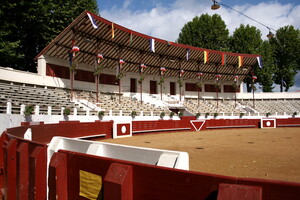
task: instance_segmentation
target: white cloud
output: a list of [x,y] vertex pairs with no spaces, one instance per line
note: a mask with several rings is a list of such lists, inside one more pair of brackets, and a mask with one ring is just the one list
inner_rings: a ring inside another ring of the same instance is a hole
[[[196,16],[207,13],[211,15],[215,13],[219,14],[225,22],[231,34],[241,23],[248,24],[255,26],[261,30],[263,38],[268,34],[268,29],[261,25],[245,17],[234,11],[223,6],[216,11],[210,9],[211,2],[204,0],[201,1],[197,0],[178,0],[173,3],[173,5],[164,7],[162,4],[158,4],[153,8],[149,10],[144,10],[134,11],[130,10],[130,4],[133,4],[132,0],[125,0],[121,8],[114,7],[109,10],[102,10],[101,15],[106,18],[128,28],[138,31],[142,33],[163,39],[174,41],[178,38],[180,31],[184,24],[191,20]],[[284,5],[276,2],[271,2],[269,3],[261,3],[254,5],[247,4],[242,6],[233,6],[233,8],[245,14],[275,30],[286,25],[293,25],[299,29],[300,25],[300,13],[300,6],[293,7],[292,3]]]
[[[184,24],[192,20],[196,16],[207,13],[211,15],[215,14],[219,14],[225,22],[231,35],[241,24],[249,24],[256,27],[261,30],[263,39],[267,39],[266,36],[269,30],[265,27],[241,15],[237,12],[223,6],[216,11],[210,10],[211,2],[206,0],[177,0],[171,5],[166,6],[160,3],[156,4],[156,6],[149,10],[138,10],[136,11],[130,10],[130,5],[133,4],[133,0],[125,0],[121,8],[115,7],[115,6],[109,10],[102,10],[100,15],[105,18],[126,27],[142,33],[148,35],[170,41],[175,41],[178,37],[180,31]],[[271,28],[276,30],[281,27],[288,25],[293,25],[295,28],[300,29],[300,5],[293,7],[293,4],[281,4],[275,1],[273,2],[261,3],[254,5],[248,4],[241,6],[233,6],[233,8],[247,15]],[[300,79],[296,78],[296,84],[289,90],[291,91],[300,90]]]

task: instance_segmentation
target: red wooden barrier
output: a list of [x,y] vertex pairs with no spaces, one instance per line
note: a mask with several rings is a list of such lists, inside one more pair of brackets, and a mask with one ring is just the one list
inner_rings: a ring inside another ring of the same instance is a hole
[[277,127],[300,127],[300,118],[290,118],[286,119],[276,119],[276,123]]
[[239,178],[239,184],[262,187],[262,199],[270,200],[268,199],[280,200],[284,199],[285,200],[291,200],[300,199],[300,183],[286,182],[282,181],[270,180],[261,179],[247,178]]
[[[107,180],[104,184],[113,184],[107,188],[117,186],[121,192],[122,190],[120,183],[114,177],[108,178],[111,173],[108,168],[117,169],[119,168],[111,164],[115,162],[117,166],[130,166],[122,170],[132,174],[132,186],[133,190],[132,195],[134,199],[141,199],[145,200],[150,199],[203,199],[212,197],[216,198],[220,183],[238,184],[263,187],[263,199],[300,199],[300,184],[280,181],[252,179],[241,179],[230,177],[158,167],[113,159],[105,158],[60,150],[59,153],[55,153],[50,166],[49,187],[55,187],[55,192],[48,194],[54,199],[58,198],[63,199],[87,199],[79,195],[79,171],[83,170],[100,176]],[[68,137],[76,137],[98,133],[100,129],[106,131],[111,138],[113,121],[108,122],[84,123],[73,122],[69,123],[41,125],[33,125],[8,129],[9,134],[3,133],[0,139],[0,143],[3,148],[0,149],[0,170],[3,168],[4,174],[0,171],[0,184],[1,188],[5,188],[6,199],[15,199],[20,196],[23,199],[46,199],[46,163],[47,157],[46,152],[47,146],[31,141],[27,141],[17,137],[22,137],[28,127],[32,128],[34,137],[38,141],[49,142],[52,137],[58,134],[63,134]],[[189,119],[181,120],[133,121],[136,130],[151,130],[159,128],[172,128],[176,129],[192,127]],[[208,128],[211,126],[237,126],[252,125],[257,128],[261,119],[236,119],[231,121],[210,119],[212,120],[207,120],[204,127]],[[290,125],[296,125],[300,124],[300,118],[290,118],[288,119],[279,119],[277,124]],[[67,186],[67,190],[58,189]],[[130,179],[123,179],[130,184]],[[29,180],[29,186],[25,183]],[[25,196],[26,191],[30,194]],[[123,198],[124,194],[120,196]]]
[[261,187],[253,186],[242,185],[232,184],[220,184],[219,189],[218,195],[218,199],[216,200],[261,200],[262,198],[262,189]]
[[68,199],[68,190],[67,173],[67,166],[66,162],[67,162],[66,154],[63,154],[58,152],[53,155],[51,161],[49,165],[49,184],[48,182],[49,188],[49,200],[64,200]]
[[29,162],[28,143],[22,142],[19,146],[17,150],[17,173],[18,191],[18,198],[24,200],[28,200],[29,184]]
[[4,162],[4,173],[5,183],[6,193],[5,195],[7,199],[16,199],[17,197],[16,189],[17,187],[17,181],[16,183],[17,177],[16,160],[17,141],[16,139],[11,139],[13,140],[10,140],[4,150],[4,157],[5,155]]
[[81,123],[77,121],[68,121],[66,122],[61,122],[58,124],[52,124],[34,125],[19,127],[18,126],[16,131],[15,128],[9,129],[9,133],[15,134],[19,137],[23,137],[23,135],[26,131],[28,127],[32,129],[32,140],[44,143],[49,143],[54,136],[71,137],[71,138],[103,134],[107,134],[104,138],[112,138],[112,129],[113,121],[83,122]]
[[132,167],[133,166],[116,163],[112,163],[105,177],[104,182],[105,187],[104,188],[104,199],[117,200],[133,200],[133,172]]
[[47,149],[48,148],[39,146],[35,148],[33,152],[30,156],[30,187],[29,191],[30,195],[30,199],[35,199],[37,200],[42,199],[46,199],[46,193],[47,189],[46,185],[47,159]]
[[[210,174],[173,169],[143,164],[118,160],[79,153],[62,150],[58,151],[67,155],[67,166],[73,166],[68,168],[68,199],[85,199],[79,195],[79,170],[82,170],[102,176],[106,180],[113,180],[105,177],[109,175],[109,168],[113,162],[132,166],[133,172],[133,198],[136,199],[151,200],[156,199],[189,200],[204,199],[208,197],[217,197],[217,191],[220,183],[230,183],[235,184],[237,183],[237,179],[233,177],[222,176]],[[106,188],[106,182],[105,180],[102,188]],[[124,170],[128,172],[128,168]]]

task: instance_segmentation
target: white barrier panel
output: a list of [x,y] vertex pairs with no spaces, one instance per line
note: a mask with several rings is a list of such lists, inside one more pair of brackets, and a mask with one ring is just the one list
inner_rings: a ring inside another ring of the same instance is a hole
[[88,141],[78,139],[74,139],[62,137],[53,137],[48,147],[48,165],[50,162],[51,158],[54,153],[61,149],[82,153],[104,157],[123,160],[153,165],[186,170],[189,170],[189,157],[187,152],[172,151],[156,149],[148,148],[136,147],[124,145],[105,143],[104,142]]
[[25,133],[23,137],[23,138],[31,141],[32,139],[32,132],[31,128],[28,128]]

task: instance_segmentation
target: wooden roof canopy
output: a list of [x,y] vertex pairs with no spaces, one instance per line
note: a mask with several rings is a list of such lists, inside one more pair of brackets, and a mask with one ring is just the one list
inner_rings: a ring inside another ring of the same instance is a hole
[[[180,70],[184,70],[183,79],[196,79],[198,71],[202,73],[202,80],[215,80],[217,74],[222,75],[218,80],[229,81],[233,81],[236,74],[242,81],[257,63],[257,58],[261,55],[242,54],[218,51],[200,48],[171,42],[153,37],[131,30],[107,20],[88,11],[84,11],[47,46],[42,51],[35,59],[42,55],[50,56],[69,61],[69,53],[73,45],[77,46],[81,49],[76,55],[76,60],[79,64],[84,63],[93,66],[97,53],[103,54],[104,59],[100,62],[106,68],[116,69],[118,61],[122,59],[126,62],[123,66],[122,71],[128,72],[139,73],[141,63],[147,66],[143,73],[153,75],[160,75],[160,68],[163,67],[166,69],[164,76],[169,77],[179,77]],[[155,52],[150,51],[150,39],[155,39]],[[204,58],[205,50],[209,55],[209,61],[204,64]],[[91,15],[98,28],[94,28],[88,15]],[[239,56],[243,61],[242,66],[238,68],[239,60]],[[222,63],[222,56],[226,55],[226,64]],[[114,27],[114,38],[112,38],[112,27]],[[189,50],[189,59],[185,58]]]

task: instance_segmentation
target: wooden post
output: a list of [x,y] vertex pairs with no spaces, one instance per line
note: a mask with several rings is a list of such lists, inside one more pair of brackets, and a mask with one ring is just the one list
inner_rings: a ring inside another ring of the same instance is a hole
[[67,174],[67,159],[66,154],[61,153],[57,152],[58,153],[54,153],[50,162],[49,167],[49,199],[54,199],[61,200],[68,199],[68,195]]
[[198,88],[198,108],[200,104],[199,100],[200,98],[200,88]]
[[37,145],[30,156],[30,183],[34,183],[30,185],[29,191],[30,197],[29,199],[46,199],[47,193],[47,165],[47,146],[41,147],[43,146],[38,146]]
[[119,79],[119,104],[121,104],[121,79]]
[[73,76],[74,78],[73,74],[74,74],[73,70],[70,70],[70,74],[71,84],[71,89],[70,98],[72,102],[73,98],[73,83],[74,81]]
[[96,75],[96,103],[99,103],[99,81],[100,75]]
[[[253,107],[255,110],[255,103],[254,92],[254,88],[252,89],[253,91]],[[253,84],[254,86],[254,83]]]
[[140,82],[140,104],[142,104],[142,82]]
[[133,200],[133,167],[129,165],[122,164],[116,163],[112,163],[110,166],[104,179],[104,186],[103,184],[104,192],[104,199],[117,200]]
[[217,89],[217,112],[218,110],[218,91],[219,89],[217,87],[216,91]]
[[29,198],[29,192],[28,194],[29,188],[29,160],[28,147],[28,143],[24,142],[22,142],[19,146],[17,150],[17,174],[18,192],[18,198],[24,200],[28,200]]
[[162,83],[160,84],[161,96],[161,102],[162,100],[162,93],[164,92],[162,90],[163,86],[162,88]]
[[5,194],[6,199],[17,199],[17,191],[16,193],[17,184],[16,179],[17,181],[16,175],[17,177],[16,171],[17,173],[16,166],[16,160],[17,162],[16,156],[17,144],[17,140],[15,139],[13,139],[9,141],[6,147],[4,147],[4,156],[5,154],[4,161],[4,169],[5,185],[6,189]]

